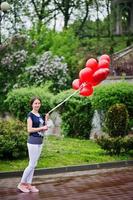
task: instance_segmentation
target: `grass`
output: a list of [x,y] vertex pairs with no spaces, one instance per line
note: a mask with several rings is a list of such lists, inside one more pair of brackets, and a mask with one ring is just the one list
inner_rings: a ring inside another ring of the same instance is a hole
[[[58,167],[74,165],[78,165],[107,162],[124,160],[128,160],[132,159],[131,155],[110,156],[105,153],[94,141],[90,140],[84,140],[68,138],[64,138],[60,139],[56,137],[52,136],[50,136],[46,141],[45,139],[43,150],[37,166],[37,168],[43,168]],[[9,171],[22,170],[27,166],[28,162],[28,157],[27,159],[13,160],[12,161],[0,160],[0,171]]]

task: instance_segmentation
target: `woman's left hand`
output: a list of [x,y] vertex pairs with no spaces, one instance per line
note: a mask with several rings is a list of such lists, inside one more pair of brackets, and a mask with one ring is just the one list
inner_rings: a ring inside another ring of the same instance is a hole
[[45,116],[45,121],[48,121],[49,117],[49,113],[48,112]]

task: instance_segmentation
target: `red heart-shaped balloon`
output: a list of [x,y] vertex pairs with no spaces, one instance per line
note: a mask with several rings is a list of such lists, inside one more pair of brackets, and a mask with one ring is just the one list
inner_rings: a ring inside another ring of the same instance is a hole
[[91,82],[92,80],[92,76],[93,72],[92,69],[88,68],[85,68],[81,70],[79,74],[79,76],[81,83],[86,82]]
[[80,95],[85,96],[89,96],[93,93],[93,89],[92,86],[88,87],[89,86],[84,86],[80,91]]
[[80,79],[75,79],[72,83],[72,87],[74,90],[78,90],[81,84]]
[[93,75],[93,78],[92,83],[98,83],[104,80],[105,78],[106,80],[106,76],[107,77],[109,73],[109,69],[107,68],[102,68],[98,69]]
[[103,59],[108,61],[110,64],[111,61],[110,56],[106,54],[102,55],[99,59],[99,61]]
[[101,60],[100,60],[98,64],[98,68],[109,68],[109,62],[107,60],[103,59]]
[[97,60],[93,58],[91,58],[88,60],[87,61],[85,66],[92,69],[94,73],[97,69],[98,65],[98,64]]

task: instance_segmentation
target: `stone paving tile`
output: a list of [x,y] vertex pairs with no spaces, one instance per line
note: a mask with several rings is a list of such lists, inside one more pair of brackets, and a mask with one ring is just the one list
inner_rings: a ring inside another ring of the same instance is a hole
[[47,176],[46,175],[40,176],[34,178],[34,184],[39,188],[40,192],[36,194],[32,193],[27,194],[17,191],[16,186],[20,179],[21,178],[0,179],[0,200],[115,200],[133,200],[133,167],[124,167],[126,168],[100,170],[81,172],[63,174]]

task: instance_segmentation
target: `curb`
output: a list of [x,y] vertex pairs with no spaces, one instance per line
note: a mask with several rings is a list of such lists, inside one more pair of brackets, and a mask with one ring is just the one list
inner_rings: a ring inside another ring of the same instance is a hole
[[[114,162],[100,163],[87,165],[71,166],[55,168],[51,168],[37,169],[35,171],[35,176],[40,175],[45,175],[63,173],[79,171],[92,170],[100,169],[115,168],[124,167],[133,166],[133,160],[128,160],[130,161],[122,161]],[[0,179],[5,178],[11,178],[18,177],[22,176],[23,171],[14,171],[10,172],[0,172]]]

